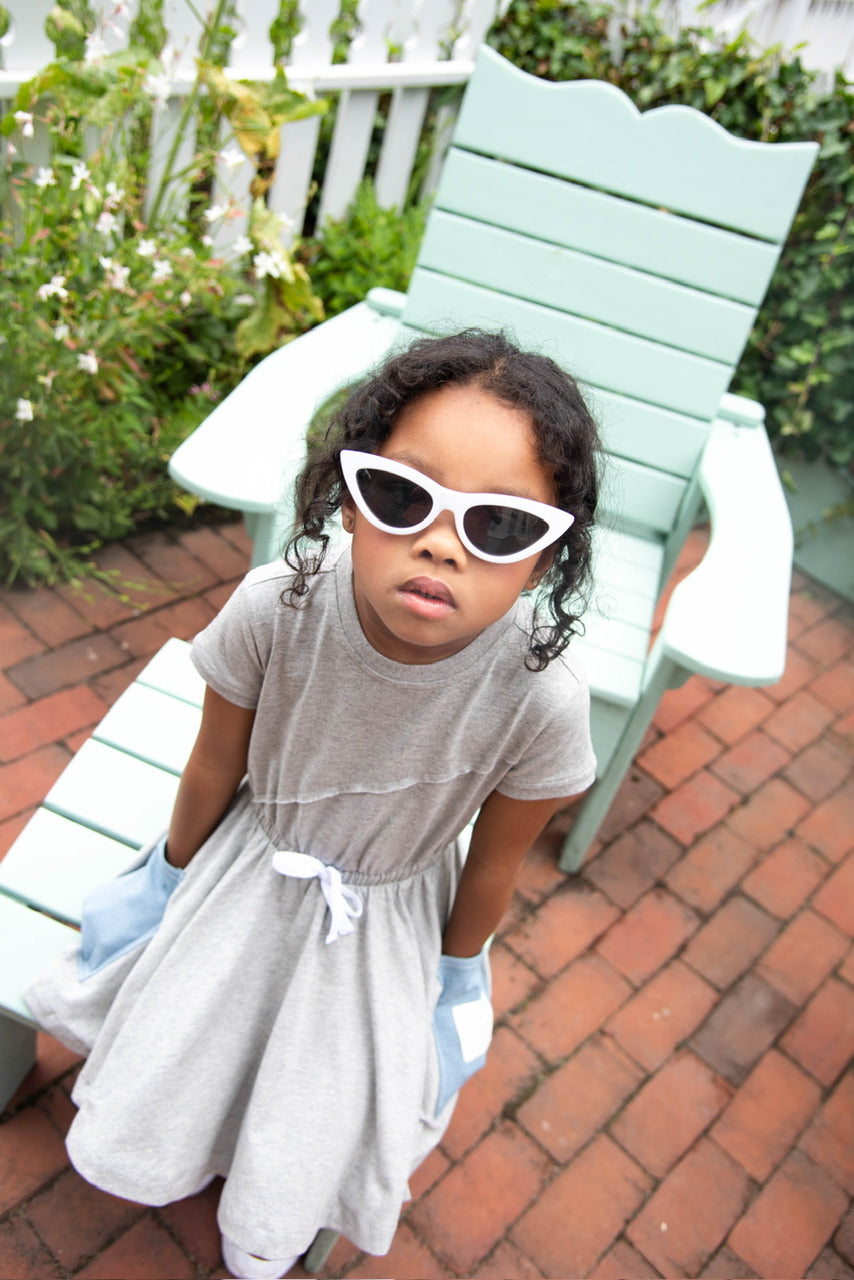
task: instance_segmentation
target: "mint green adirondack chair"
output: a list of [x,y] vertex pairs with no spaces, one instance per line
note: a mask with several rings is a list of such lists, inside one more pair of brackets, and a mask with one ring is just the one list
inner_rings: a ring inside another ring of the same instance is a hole
[[[761,685],[780,679],[784,661],[792,544],[791,527],[758,405],[726,393],[815,159],[815,144],[762,144],[736,139],[693,108],[670,106],[641,114],[619,90],[603,82],[548,83],[527,75],[484,46],[469,84],[407,295],[383,290],[265,359],[173,455],[170,472],[186,489],[246,513],[258,564],[277,556],[290,520],[287,491],[304,458],[304,431],[316,406],[415,335],[451,331],[469,325],[504,328],[521,343],[551,355],[581,380],[603,432],[607,454],[602,517],[596,540],[596,589],[584,636],[575,642],[591,679],[598,777],[566,841],[560,865],[569,871],[581,863],[645,733],[662,693],[696,671],[727,682]],[[704,500],[712,523],[711,546],[699,567],[673,593],[658,636],[650,649],[653,614],[668,573]]]

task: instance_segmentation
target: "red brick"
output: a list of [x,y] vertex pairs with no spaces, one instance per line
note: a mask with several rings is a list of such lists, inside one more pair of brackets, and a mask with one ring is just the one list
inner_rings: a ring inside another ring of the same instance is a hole
[[355,1280],[374,1280],[378,1277],[393,1277],[397,1280],[444,1280],[449,1275],[445,1268],[439,1263],[430,1250],[416,1235],[406,1221],[398,1227],[390,1251],[382,1257],[365,1256],[361,1263],[346,1273]]
[[695,714],[715,697],[716,691],[713,685],[703,677],[695,674],[688,679],[680,688],[665,692],[660,701],[653,719],[653,724],[664,733],[669,733]]
[[214,610],[200,599],[190,598],[150,612],[140,618],[118,625],[112,633],[120,643],[126,655],[137,657],[153,654],[171,637],[190,640],[210,622],[215,615]]
[[829,665],[848,655],[854,643],[854,628],[845,618],[831,617],[824,619],[814,626],[800,633],[797,639],[797,647],[804,653],[815,661],[824,665]]
[[740,1163],[753,1178],[760,1182],[764,1181],[784,1156],[819,1104],[821,1096],[818,1086],[773,1047],[763,1056],[743,1083],[712,1131],[711,1137]]
[[668,734],[639,756],[639,764],[666,787],[671,788],[684,781],[713,760],[721,751],[720,741],[705,731],[693,720],[689,720]]
[[848,1262],[854,1264],[854,1205],[852,1205],[842,1222],[833,1242],[838,1253]]
[[768,854],[744,879],[742,888],[751,898],[777,917],[786,919],[800,908],[826,874],[827,864],[804,845],[802,841],[793,838],[783,842]]
[[142,657],[127,662],[122,666],[94,678],[89,684],[108,706],[112,706],[118,698],[133,682],[149,661],[149,657]]
[[246,551],[238,549],[217,527],[205,525],[181,533],[177,539],[191,556],[205,565],[220,579],[230,579],[244,576],[250,567],[250,558]]
[[149,1213],[100,1254],[87,1266],[76,1274],[76,1280],[136,1280],[151,1280],[156,1277],[172,1280],[190,1280],[197,1275],[196,1267],[177,1245],[164,1227]]
[[829,920],[850,937],[854,936],[854,855],[849,855],[846,859],[830,877],[814,897],[812,905],[817,912]]
[[627,1105],[611,1125],[610,1132],[625,1149],[655,1177],[660,1178],[679,1160],[718,1115],[731,1096],[731,1090],[691,1053],[682,1053],[666,1063]]
[[118,1233],[126,1229],[144,1213],[139,1205],[107,1194],[84,1181],[72,1168],[39,1195],[32,1198],[27,1205],[27,1215],[38,1234],[64,1268],[74,1270],[87,1258],[96,1254]]
[[605,1135],[600,1135],[547,1187],[533,1207],[512,1230],[511,1238],[549,1277],[586,1276],[622,1232],[625,1222],[633,1216],[651,1187],[649,1176]]
[[810,688],[813,694],[823,702],[835,710],[837,714],[854,709],[854,663],[847,661],[840,661],[827,670],[822,671],[811,683]]
[[98,550],[94,558],[100,570],[109,576],[109,583],[123,601],[136,611],[145,611],[175,601],[180,593],[171,585],[153,576],[143,561],[130,550],[128,544],[112,543]]
[[502,942],[495,942],[490,951],[490,962],[492,974],[492,1001],[496,1020],[501,1019],[528,998],[541,984],[541,979],[515,956]]
[[658,974],[637,993],[631,1001],[612,1018],[606,1027],[629,1055],[649,1070],[657,1068],[673,1051],[675,1046],[687,1038],[706,1017],[717,999],[717,992],[677,959]]
[[542,1071],[542,1065],[526,1045],[508,1027],[498,1027],[488,1055],[486,1066],[464,1086],[448,1129],[442,1140],[443,1150],[453,1159],[457,1159],[475,1145],[519,1095],[528,1092]]
[[819,1081],[826,1086],[831,1085],[854,1056],[854,990],[832,977],[816,993],[810,1002],[783,1038],[782,1047]]
[[84,578],[75,584],[59,584],[55,590],[75,611],[81,615],[97,630],[105,630],[117,623],[126,619],[135,613],[135,605],[128,599],[123,597],[120,586],[113,590],[106,584],[94,578]]
[[749,1182],[742,1168],[708,1139],[702,1139],[667,1176],[627,1230],[626,1234],[635,1247],[665,1276],[695,1276],[724,1241],[732,1225],[739,1217],[749,1196]]
[[48,743],[59,741],[83,727],[95,726],[108,708],[85,684],[57,692],[0,718],[0,760],[7,762],[24,755]]
[[850,985],[854,987],[854,946],[852,946],[836,970],[839,977]]
[[0,1224],[0,1275],[10,1280],[52,1280],[65,1274],[38,1239],[31,1226],[22,1218],[13,1218]]
[[46,1090],[56,1081],[82,1060],[79,1055],[67,1048],[47,1033],[38,1030],[36,1040],[36,1059],[35,1063],[10,1100],[8,1106],[13,1109],[35,1094]]
[[41,801],[69,762],[71,753],[56,745],[47,745],[19,760],[0,767],[0,821],[29,808]]
[[768,850],[784,839],[809,809],[809,802],[781,778],[772,778],[750,797],[747,802],[730,814],[727,823],[729,827],[761,850]]
[[806,1280],[854,1280],[854,1269],[846,1265],[844,1261],[828,1246],[822,1252],[806,1273]]
[[607,932],[595,950],[608,960],[637,986],[654,973],[675,954],[696,929],[699,922],[695,913],[664,889],[655,889],[646,895]]
[[686,846],[692,844],[697,838],[726,817],[738,802],[740,798],[732,788],[726,786],[707,770],[703,770],[667,794],[652,811],[652,816],[670,834]]
[[730,1245],[762,1277],[788,1277],[804,1275],[808,1266],[816,1257],[832,1234],[847,1206],[847,1196],[821,1169],[798,1151],[788,1158],[762,1190],[730,1235]]
[[813,1121],[801,1142],[802,1148],[836,1180],[850,1194],[854,1194],[854,1072],[849,1071],[842,1079]]
[[[130,539],[127,545],[157,578],[170,585],[182,596],[193,595],[213,585],[218,577],[205,562],[195,557],[182,542],[174,539],[168,532],[157,531]],[[245,568],[237,568],[232,576],[245,572]]]
[[680,846],[655,824],[647,820],[642,820],[583,866],[581,875],[605,892],[618,906],[626,909],[666,874],[683,852]]
[[229,520],[224,523],[216,525],[220,534],[230,542],[247,557],[251,557],[253,546],[252,542],[243,519],[239,518],[234,520]]
[[605,1019],[631,994],[632,988],[614,969],[599,957],[590,955],[580,958],[554,979],[543,993],[535,998],[519,1013],[512,1016],[509,1022],[529,1044],[549,1061],[556,1062],[568,1055],[585,1039],[600,1027]]
[[753,688],[740,686],[729,686],[699,712],[698,719],[708,730],[728,745],[732,745],[763,722],[774,709],[774,703],[765,693]]
[[[5,670],[35,654],[44,651],[45,646],[14,614],[6,605],[0,604],[0,652]],[[14,594],[6,591],[3,596],[8,600]]]
[[703,913],[709,913],[716,908],[753,864],[758,855],[757,848],[724,825],[716,828],[694,845],[672,868],[665,877],[668,886],[684,900]]
[[732,1280],[735,1276],[743,1280],[755,1280],[757,1274],[725,1244],[712,1257],[707,1263],[700,1274],[700,1280]]
[[801,688],[808,684],[816,676],[816,664],[798,652],[794,646],[790,645],[787,652],[786,666],[783,677],[775,685],[763,687],[763,693],[773,699],[775,703],[779,704],[786,700]]
[[854,790],[842,788],[816,806],[797,826],[797,835],[818,852],[834,861],[838,861],[854,847]]
[[753,1065],[792,1019],[794,1007],[781,993],[751,972],[746,975],[720,1002],[691,1042],[693,1049],[721,1075],[734,1084],[740,1084]]
[[765,733],[793,752],[801,750],[816,740],[833,719],[833,712],[806,690],[795,695],[776,709],[765,721],[763,727]]
[[848,779],[852,769],[852,759],[850,754],[827,737],[813,744],[797,756],[784,771],[784,777],[803,794],[813,801],[821,801],[829,796]]
[[24,704],[26,700],[23,694],[8,680],[4,674],[0,673],[0,714],[4,714]]
[[621,835],[636,823],[647,816],[664,794],[663,787],[642,770],[636,767],[631,767],[625,776],[599,830],[599,837],[605,845]]
[[[33,814],[37,806],[34,804],[0,823],[0,859],[6,854]],[[0,775],[0,787],[2,787],[2,775]]]
[[743,794],[749,794],[785,766],[791,758],[791,753],[760,730],[756,730],[743,738],[713,763],[713,771],[722,781]]
[[49,587],[42,587],[8,594],[7,603],[20,620],[48,646],[55,647],[89,633],[92,629],[91,624]]
[[582,882],[575,880],[567,883],[550,898],[534,913],[526,917],[519,926],[502,939],[525,963],[543,977],[552,977],[587,949],[618,915],[617,909],[605,896]]
[[85,682],[102,673],[127,661],[127,654],[113,638],[105,634],[94,634],[82,639],[70,642],[58,649],[26,659],[7,672],[15,684],[30,698],[37,699],[69,686]]
[[571,820],[566,811],[561,811],[536,840],[524,859],[517,878],[516,889],[527,901],[538,903],[547,895],[567,883],[567,874],[558,866],[564,836],[571,825]]
[[810,910],[805,910],[796,916],[778,937],[758,963],[758,971],[796,1004],[802,1004],[828,976],[847,950],[847,940],[835,926]]
[[634,1249],[624,1240],[618,1240],[611,1250],[604,1256],[590,1274],[591,1280],[624,1280],[628,1275],[634,1280],[659,1280],[659,1273]]
[[598,1036],[586,1043],[561,1067],[540,1084],[536,1091],[518,1110],[516,1119],[559,1163],[566,1163],[596,1133],[640,1084],[644,1074],[608,1037]]
[[451,1161],[441,1147],[435,1147],[410,1176],[409,1181],[410,1197],[412,1201],[416,1201],[429,1191],[447,1172],[451,1166]]
[[220,1233],[217,1221],[217,1209],[223,1185],[221,1178],[216,1180],[202,1192],[165,1206],[159,1210],[159,1216],[183,1250],[205,1268],[218,1268],[221,1264]]
[[509,1242],[503,1241],[473,1274],[473,1280],[495,1280],[495,1277],[512,1277],[516,1280],[540,1280],[544,1274],[534,1263]]
[[25,1108],[3,1125],[0,1147],[0,1213],[4,1214],[35,1193],[45,1182],[69,1166],[63,1142],[45,1114],[33,1108]]
[[802,582],[797,572],[793,573],[793,586],[790,601],[790,628],[793,635],[799,634],[822,620],[838,606],[838,599],[828,590],[821,589],[814,580],[804,576]]
[[771,917],[744,897],[736,896],[724,903],[690,942],[683,955],[685,962],[720,989],[724,989],[742,975],[769,944],[777,930],[777,924]]
[[512,1124],[504,1123],[491,1133],[461,1161],[423,1198],[409,1212],[406,1219],[422,1237],[432,1240],[439,1258],[458,1275],[467,1275],[506,1232],[508,1224],[516,1220],[539,1194],[550,1172],[550,1162],[536,1146]]

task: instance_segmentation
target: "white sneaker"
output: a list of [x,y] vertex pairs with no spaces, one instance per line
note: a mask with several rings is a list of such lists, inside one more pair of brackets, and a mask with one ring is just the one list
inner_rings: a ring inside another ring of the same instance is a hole
[[244,1251],[233,1241],[223,1234],[220,1241],[223,1260],[227,1268],[237,1280],[280,1280],[294,1267],[301,1255],[295,1255],[289,1258],[264,1259]]

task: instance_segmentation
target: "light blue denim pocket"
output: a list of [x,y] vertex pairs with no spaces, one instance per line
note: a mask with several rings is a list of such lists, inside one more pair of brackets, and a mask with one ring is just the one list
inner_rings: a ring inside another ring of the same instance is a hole
[[165,858],[166,834],[156,841],[142,864],[92,891],[83,902],[81,943],[78,958],[78,974],[81,981],[92,976],[106,965],[151,938],[158,928],[171,895],[184,878],[185,871],[168,863]]
[[485,1065],[487,1052],[492,1037],[493,1021],[488,945],[477,956],[466,958],[441,955],[438,976],[443,987],[434,1012],[433,1029],[440,1070],[440,1083],[436,1111],[437,1116],[450,1099],[468,1079]]

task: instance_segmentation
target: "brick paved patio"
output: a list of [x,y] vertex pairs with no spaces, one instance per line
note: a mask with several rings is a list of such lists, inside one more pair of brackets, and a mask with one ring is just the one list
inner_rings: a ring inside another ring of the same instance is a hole
[[[559,822],[538,843],[526,863],[512,910],[493,950],[498,1028],[488,1068],[466,1088],[443,1144],[418,1172],[391,1253],[375,1261],[340,1239],[324,1275],[369,1278],[701,1277],[854,1279],[854,1074],[849,1066],[854,1043],[854,609],[798,573],[792,591],[788,667],[780,684],[761,690],[724,687],[697,677],[667,697],[582,873],[567,879],[554,868]],[[124,602],[99,586],[0,592],[0,854],[6,849],[80,743],[161,642],[172,635],[190,638],[220,607],[248,566],[248,545],[238,523],[136,537],[99,556],[129,584]],[[161,1210],[148,1209],[92,1190],[69,1166],[63,1147],[77,1058],[42,1036],[38,1064],[0,1120],[0,1275],[5,1280],[63,1277],[160,1280],[223,1277],[215,1215],[220,1186]],[[679,571],[703,551],[697,534]]]

